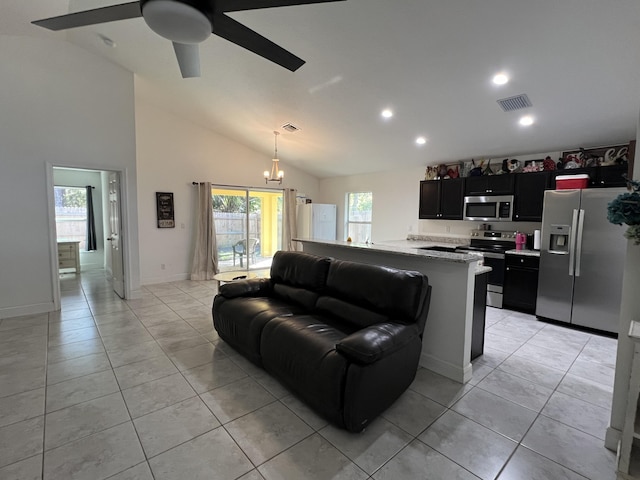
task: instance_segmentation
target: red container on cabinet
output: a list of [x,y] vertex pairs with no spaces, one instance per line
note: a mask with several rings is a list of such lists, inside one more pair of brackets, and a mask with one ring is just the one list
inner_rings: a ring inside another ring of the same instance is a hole
[[582,189],[587,188],[589,181],[589,175],[585,174],[577,174],[575,175],[561,175],[556,177],[556,189],[560,190],[565,189]]

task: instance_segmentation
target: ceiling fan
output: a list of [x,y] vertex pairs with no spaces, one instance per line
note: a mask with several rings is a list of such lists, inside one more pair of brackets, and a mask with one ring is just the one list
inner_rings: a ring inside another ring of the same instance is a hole
[[127,3],[73,13],[32,22],[33,24],[55,31],[133,18],[142,17],[150,28],[159,35],[172,41],[183,79],[200,76],[199,46],[212,33],[253,52],[291,71],[295,71],[303,65],[305,61],[252,30],[224,14],[228,12],[287,6],[332,2],[345,0],[141,0]]

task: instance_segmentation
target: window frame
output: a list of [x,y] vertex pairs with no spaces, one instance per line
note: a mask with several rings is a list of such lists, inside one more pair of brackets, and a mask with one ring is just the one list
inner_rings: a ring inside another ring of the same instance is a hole
[[64,185],[56,184],[54,187],[54,200],[56,197],[56,191],[59,189],[71,189],[78,190],[78,193],[82,194],[84,199],[84,216],[85,217],[70,221],[77,222],[82,222],[83,229],[82,238],[78,235],[64,236],[61,231],[63,222],[61,218],[64,216],[64,213],[58,210],[58,206],[54,203],[54,210],[56,230],[56,242],[73,241],[79,241],[80,250],[84,253],[86,253],[87,230],[87,217],[88,215],[87,206],[86,187],[70,185]]
[[[345,197],[345,222],[344,239],[347,240],[349,236],[350,225],[369,225],[369,234],[367,239],[364,240],[371,242],[372,231],[373,211],[373,191],[367,190],[362,191],[356,191],[346,192]],[[354,220],[350,220],[350,197],[353,195],[357,195],[360,194],[369,194],[371,197],[370,221]]]
[[[232,196],[237,196],[243,198],[245,211],[240,213],[244,214],[243,236],[242,240],[248,240],[252,234],[251,229],[250,211],[249,204],[251,198],[254,198],[254,194],[264,193],[278,199],[280,203],[279,208],[279,212],[275,219],[276,223],[275,227],[277,240],[274,242],[276,251],[281,248],[283,223],[282,213],[284,198],[284,189],[278,189],[229,185],[211,184],[211,198],[213,203],[215,195],[229,195],[223,192],[237,192]],[[247,259],[247,263],[243,266],[235,265],[230,266],[226,264],[228,259],[220,260],[220,267],[221,271],[241,271],[262,270],[269,267],[257,266]],[[256,233],[262,239],[264,232],[261,228],[265,225],[261,223],[259,229]],[[216,237],[223,235],[220,231],[216,231]],[[214,207],[214,220],[215,222],[216,211]],[[265,218],[261,218],[262,223]],[[261,249],[263,244],[261,241]]]

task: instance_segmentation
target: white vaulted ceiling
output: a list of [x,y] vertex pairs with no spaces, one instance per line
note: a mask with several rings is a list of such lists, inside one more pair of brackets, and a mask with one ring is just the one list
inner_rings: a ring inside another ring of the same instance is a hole
[[[127,1],[118,0],[20,0],[3,0],[0,10],[0,34],[53,36],[67,39],[136,73],[138,96],[271,156],[273,149],[273,131],[289,121],[303,129],[296,133],[283,132],[279,140],[280,159],[320,177],[378,171],[483,157],[494,157],[561,150],[565,148],[627,142],[635,136],[640,108],[640,2],[634,0],[360,0],[239,12],[229,15],[306,60],[306,64],[294,74],[214,35],[201,45],[201,78],[182,80],[170,42],[152,33],[141,18],[53,33],[31,25],[29,21]],[[526,92],[534,107],[505,114],[495,100]],[[508,72],[512,80],[501,88],[491,84],[491,77],[500,70]],[[525,129],[517,121],[524,112],[535,117],[535,124]],[[104,35],[117,43],[116,48],[108,48],[97,35]],[[382,108],[392,108],[394,117],[385,121],[380,115]],[[427,144],[417,147],[414,139],[421,134],[427,138]]]

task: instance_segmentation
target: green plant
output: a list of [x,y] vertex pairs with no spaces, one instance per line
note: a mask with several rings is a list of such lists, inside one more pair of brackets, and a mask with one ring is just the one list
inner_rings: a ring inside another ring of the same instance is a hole
[[640,245],[640,181],[627,180],[627,184],[631,191],[620,195],[608,205],[608,213],[607,218],[611,223],[619,225],[625,224],[629,226],[625,233],[625,237],[634,240],[635,245]]

